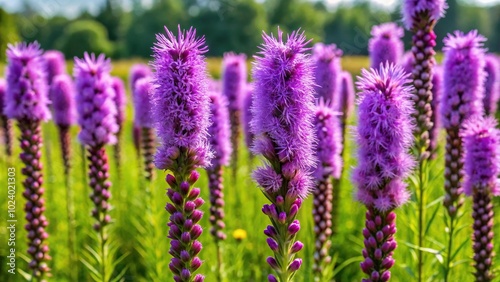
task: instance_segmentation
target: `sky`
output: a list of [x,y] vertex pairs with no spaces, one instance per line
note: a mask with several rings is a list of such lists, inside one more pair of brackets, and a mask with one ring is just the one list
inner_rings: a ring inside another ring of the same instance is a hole
[[[27,1],[32,4],[33,7],[43,15],[47,16],[51,16],[55,14],[62,14],[69,17],[73,17],[79,14],[79,11],[86,10],[92,13],[96,13],[106,0],[22,0],[0,0],[0,6],[10,12],[15,12],[21,9],[23,1]],[[390,9],[394,8],[394,7],[399,0],[369,0],[381,8]],[[500,3],[500,0],[463,0],[466,2],[473,4],[484,6],[494,5],[495,4]],[[329,7],[334,7],[340,4],[348,4],[354,0],[325,0]],[[132,0],[117,0],[122,3],[125,9],[130,9]],[[151,4],[152,0],[141,0],[146,6]]]

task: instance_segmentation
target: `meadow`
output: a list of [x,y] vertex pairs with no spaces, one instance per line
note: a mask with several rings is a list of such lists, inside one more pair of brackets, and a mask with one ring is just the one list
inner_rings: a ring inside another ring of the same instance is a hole
[[[170,256],[168,252],[170,240],[166,239],[168,215],[164,208],[167,201],[166,193],[165,172],[156,170],[156,176],[149,186],[144,179],[141,158],[137,156],[132,140],[132,110],[130,92],[128,92],[127,116],[122,137],[122,167],[118,168],[113,157],[113,147],[106,148],[111,162],[110,177],[112,182],[111,215],[113,219],[110,230],[115,262],[114,275],[124,281],[172,281],[168,267]],[[46,195],[48,227],[52,274],[50,281],[72,281],[73,274],[77,273],[78,281],[90,281],[95,261],[90,249],[95,243],[92,227],[90,192],[82,148],[76,139],[77,127],[72,127],[72,166],[70,184],[74,194],[76,231],[76,247],[80,264],[71,266],[68,259],[68,234],[65,179],[56,126],[49,121],[43,125],[44,148],[43,152],[44,176]],[[222,281],[264,281],[270,271],[265,259],[270,253],[263,232],[269,220],[260,210],[266,200],[250,177],[251,171],[260,163],[259,159],[251,159],[242,140],[236,179],[230,179],[231,169],[225,167],[224,189],[227,239],[222,244]],[[353,198],[354,187],[350,178],[352,168],[356,163],[356,147],[349,131],[344,154],[345,168],[339,185],[333,188],[339,195],[337,224],[332,239],[331,255],[335,259],[331,266],[335,281],[359,281],[365,275],[358,269],[362,259],[364,217],[365,208]],[[424,271],[427,281],[442,281],[441,273],[445,255],[446,229],[442,204],[444,179],[444,136],[441,136],[437,157],[428,165],[429,189],[426,209],[428,221],[426,227],[424,258]],[[6,269],[8,249],[7,242],[9,234],[6,228],[0,228],[0,281],[24,281],[22,270],[27,268],[25,220],[23,209],[24,204],[21,169],[22,164],[17,157],[20,151],[16,141],[13,158],[7,158],[3,152],[0,161],[0,181],[4,195],[0,196],[0,220],[3,226],[7,219],[7,170],[12,167],[16,169],[16,250],[18,258],[15,265],[19,273],[15,275],[8,274]],[[412,201],[396,210],[398,229],[396,236],[398,246],[394,255],[396,263],[392,270],[392,281],[416,281],[417,235],[416,197],[412,193]],[[471,212],[471,200],[467,198],[462,212],[454,257],[459,258],[453,266],[449,281],[472,281]],[[297,238],[304,243],[305,248],[299,255],[304,261],[303,266],[296,276],[296,281],[313,281],[312,273],[314,237],[312,214],[312,197],[308,197],[298,215],[302,228]],[[217,265],[216,246],[208,230],[208,213],[209,205],[208,201],[201,207],[205,214],[201,224],[206,228],[201,238],[204,247],[199,257],[205,262],[198,272],[206,275],[206,281],[216,281]],[[368,65],[368,57],[343,57],[343,68],[355,76]],[[139,60],[114,61],[112,75],[119,76],[127,82],[129,68]],[[213,77],[219,78],[221,60],[217,58],[208,58],[208,70]],[[208,187],[206,175],[200,168],[201,177],[197,184],[204,199],[208,199]],[[348,123],[350,128],[356,125],[356,113]],[[414,191],[415,179],[409,178],[410,190]],[[68,69],[71,74],[72,63],[68,61]],[[500,265],[499,259],[495,258],[494,265]],[[14,136],[20,136],[17,127]],[[0,65],[0,73],[5,68]]]

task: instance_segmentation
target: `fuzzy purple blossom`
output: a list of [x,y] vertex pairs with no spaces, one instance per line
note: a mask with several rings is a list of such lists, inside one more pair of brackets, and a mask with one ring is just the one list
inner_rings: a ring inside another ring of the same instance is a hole
[[[57,50],[48,50],[43,54],[43,58],[45,62],[47,76],[48,86],[52,85],[53,80],[57,75],[66,74],[66,66],[65,57],[63,53]],[[52,98],[49,94],[49,96],[52,101]]]
[[7,117],[3,112],[5,104],[6,88],[6,82],[4,78],[0,78],[0,124],[3,135],[5,148],[5,152],[8,157],[12,155],[14,136],[13,138],[12,120]]
[[465,163],[464,168],[465,173],[464,190],[465,194],[473,197],[473,243],[475,275],[475,281],[492,281],[494,277],[493,270],[493,240],[494,236],[493,231],[494,213],[492,200],[492,196],[500,196],[500,184],[498,178],[500,174],[500,130],[496,129],[497,121],[492,117],[488,117],[484,118],[476,116],[466,121],[460,136],[463,138]]
[[343,52],[334,44],[326,45],[322,43],[318,43],[313,46],[312,58],[314,66],[314,72],[315,84],[314,88],[315,92],[315,97],[318,99],[323,98],[325,102],[330,103],[333,107],[337,107],[340,87],[340,79],[341,67],[340,60]]
[[443,125],[447,133],[446,139],[445,166],[445,194],[444,204],[451,218],[455,218],[457,211],[462,205],[464,200],[459,196],[462,194],[463,162],[462,156],[463,148],[459,134],[460,128],[466,120],[474,116],[482,115],[483,111],[483,107],[482,103],[483,99],[484,83],[486,78],[486,74],[484,70],[485,62],[485,50],[483,47],[483,43],[486,39],[475,31],[464,34],[458,31],[453,35],[449,35],[445,40],[443,70],[443,95],[441,103],[441,109]]
[[62,74],[54,77],[53,81],[50,87],[50,91],[52,99],[53,116],[55,124],[59,126],[69,126],[75,123],[76,118],[75,103],[74,99],[75,94],[75,90],[72,78],[66,74]]
[[43,181],[43,170],[41,158],[41,149],[43,142],[41,131],[41,122],[47,120],[50,116],[47,104],[48,89],[42,57],[42,52],[37,42],[28,44],[22,42],[15,45],[8,45],[7,54],[7,66],[6,70],[7,84],[4,113],[10,118],[17,120],[21,135],[19,139],[22,151],[20,158],[24,165],[21,173],[27,177],[23,182],[24,190],[23,195],[27,200],[24,209],[27,222],[25,226],[28,236],[28,253],[31,258],[28,265],[31,270],[32,278],[42,280],[50,270],[46,262],[52,258],[48,255],[49,248],[46,243],[49,234],[45,231],[48,222],[44,214],[45,208]]
[[111,85],[115,94],[113,100],[115,104],[116,108],[116,115],[115,113],[116,122],[119,127],[118,133],[122,131],[121,130],[123,123],[125,119],[125,109],[127,101],[126,92],[124,83],[122,79],[118,77],[112,77],[111,80]]
[[339,101],[338,105],[337,110],[343,113],[341,120],[342,126],[345,127],[346,122],[352,115],[354,109],[355,99],[355,94],[354,85],[351,73],[347,71],[342,71],[341,75],[341,79]]
[[485,66],[485,72],[487,73],[487,77],[485,83],[485,89],[483,102],[485,115],[489,115],[494,116],[497,110],[497,105],[500,99],[500,58],[493,54],[488,54],[485,58],[486,63]]
[[418,25],[418,23],[424,20],[434,23],[444,16],[446,8],[448,7],[445,0],[404,0],[403,8],[402,12],[403,16],[403,21],[407,29],[411,29]]
[[154,175],[154,163],[155,143],[154,124],[152,114],[152,105],[153,85],[150,77],[145,77],[137,80],[134,87],[133,96],[135,114],[134,115],[134,126],[140,129],[141,150],[143,154],[145,174],[147,180],[151,180]]
[[314,198],[313,203],[313,213],[315,237],[315,241],[314,264],[313,268],[316,279],[320,281],[326,279],[324,266],[331,262],[331,258],[328,253],[331,245],[330,237],[332,234],[332,207],[333,195],[332,178],[340,178],[342,167],[342,133],[339,118],[340,113],[336,112],[327,104],[325,104],[321,98],[318,105],[317,104],[314,122],[316,137],[318,141],[316,152],[318,163],[314,175],[316,182],[316,187],[313,191]]
[[244,128],[245,144],[246,144],[248,148],[252,148],[253,144],[254,135],[251,131],[251,126],[250,126],[252,119],[252,115],[251,111],[253,90],[253,84],[248,84],[246,89],[246,93],[244,98],[243,101],[243,105],[242,112],[243,110],[242,118],[243,130]]
[[145,64],[135,64],[130,68],[129,78],[128,80],[130,84],[130,89],[133,93],[135,85],[135,84],[138,80],[142,78],[151,76],[152,74],[151,70],[149,66]]
[[229,120],[228,103],[225,96],[213,91],[210,92],[211,106],[211,125],[208,130],[210,137],[209,139],[211,148],[214,153],[214,157],[211,165],[207,168],[207,172],[209,181],[210,199],[210,221],[212,225],[210,232],[216,241],[226,239],[226,235],[223,231],[225,226],[224,221],[224,210],[223,177],[223,167],[229,164],[232,149],[230,140],[231,134]]
[[231,143],[233,149],[231,159],[231,164],[233,175],[233,182],[236,178],[236,175],[238,163],[238,155],[241,130],[241,126],[240,119],[241,121],[242,102],[245,92],[247,77],[246,55],[242,54],[226,53],[224,56],[222,64],[222,94],[227,97],[230,118],[231,130]]
[[382,66],[377,70],[362,70],[362,75],[356,85],[360,91],[358,100],[359,108],[359,123],[357,129],[358,156],[359,162],[353,173],[353,179],[358,188],[357,197],[368,209],[366,216],[366,227],[363,231],[365,247],[363,254],[364,260],[361,264],[361,268],[369,277],[362,281],[388,281],[390,277],[390,269],[394,263],[392,255],[396,245],[394,235],[396,231],[395,224],[395,214],[393,210],[408,201],[409,195],[404,180],[411,172],[414,162],[413,157],[408,153],[413,141],[412,131],[414,126],[411,116],[413,109],[411,99],[412,87],[407,85],[410,81],[401,67],[387,64]]
[[[274,257],[268,257],[268,263],[275,271],[277,278],[272,274],[268,276],[269,281],[288,281],[301,264],[302,260],[295,258],[297,250],[292,247],[296,244],[296,235],[300,228],[300,222],[295,218],[302,202],[314,185],[311,175],[311,171],[315,164],[314,147],[315,139],[313,126],[314,112],[313,80],[312,63],[308,55],[304,53],[308,42],[302,32],[294,31],[284,42],[282,31],[278,29],[278,37],[263,35],[264,43],[260,46],[261,52],[255,58],[253,71],[254,85],[251,128],[256,137],[254,141],[253,152],[264,157],[267,161],[265,165],[257,168],[252,176],[271,203],[264,205],[263,211],[272,221],[264,233],[271,239],[268,243],[274,253]],[[270,242],[278,244],[279,248],[274,248]]]
[[75,94],[75,90],[72,78],[66,74],[62,74],[55,76],[50,87],[50,90],[52,102],[52,106],[54,117],[54,121],[59,130],[59,136],[65,172],[65,176],[69,176],[69,171],[71,166],[70,162],[71,158],[71,143],[70,126],[75,123],[76,118],[75,103],[74,99]]
[[207,94],[208,86],[208,79],[204,54],[207,50],[204,38],[197,38],[195,29],[191,28],[187,31],[182,31],[179,25],[177,38],[169,29],[165,28],[166,35],[157,33],[157,41],[153,47],[154,55],[153,67],[155,71],[153,78],[155,86],[153,93],[153,117],[161,145],[155,157],[156,166],[161,169],[168,169],[173,173],[167,175],[166,180],[170,187],[166,192],[171,202],[167,203],[166,210],[171,215],[169,223],[170,253],[172,257],[169,267],[173,274],[175,281],[204,281],[204,275],[194,273],[201,265],[201,261],[197,256],[201,250],[201,243],[197,240],[202,233],[202,227],[198,224],[204,214],[198,208],[205,202],[199,197],[200,189],[193,187],[199,177],[196,168],[202,166],[208,166],[211,157],[210,146],[207,139],[208,133],[210,110],[210,99]]
[[404,47],[402,39],[404,35],[404,30],[395,23],[389,22],[391,23],[384,23],[379,25],[373,26],[371,32],[372,38],[370,38],[368,48],[370,56],[370,60],[371,68],[378,68],[382,64],[387,63],[399,63],[404,51]]
[[20,120],[23,119],[35,121],[47,121],[51,116],[47,106],[49,102],[47,98],[48,92],[48,88],[44,68],[44,63],[41,56],[42,52],[37,42],[28,44],[24,43],[20,43],[16,45],[8,45],[7,56],[9,60],[8,66],[6,70],[7,86],[4,113],[8,118]]

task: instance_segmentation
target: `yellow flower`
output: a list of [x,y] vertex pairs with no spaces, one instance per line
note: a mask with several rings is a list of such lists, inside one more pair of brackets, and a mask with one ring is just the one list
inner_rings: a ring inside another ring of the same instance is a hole
[[246,238],[247,236],[247,232],[245,230],[241,229],[237,229],[233,231],[233,238],[234,238],[238,241],[240,241]]

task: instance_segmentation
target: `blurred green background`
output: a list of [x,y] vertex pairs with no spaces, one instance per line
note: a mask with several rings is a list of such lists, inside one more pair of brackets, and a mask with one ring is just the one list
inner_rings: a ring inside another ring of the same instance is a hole
[[[278,25],[285,31],[301,28],[316,42],[336,43],[348,55],[366,55],[370,30],[373,25],[389,21],[395,21],[401,24],[400,1],[392,0],[360,0],[326,0],[322,1],[312,0],[84,0],[47,0],[41,1],[25,0],[0,2],[0,59],[4,60],[6,43],[20,40],[40,42],[43,49],[61,49],[69,59],[75,56],[81,56],[84,50],[95,52],[103,52],[114,58],[127,58],[136,57],[149,58],[156,33],[163,31],[163,27],[176,28],[177,24],[196,27],[200,33],[206,36],[210,56],[219,56],[228,51],[242,52],[250,55],[256,52],[261,39],[261,31],[275,31]],[[500,2],[496,0],[475,0],[463,1],[451,0],[445,17],[439,21],[436,30],[438,37],[438,48],[442,47],[442,39],[446,34],[458,29],[465,31],[476,29],[489,39],[485,46],[491,51],[500,52]],[[404,42],[409,43],[408,35]]]

